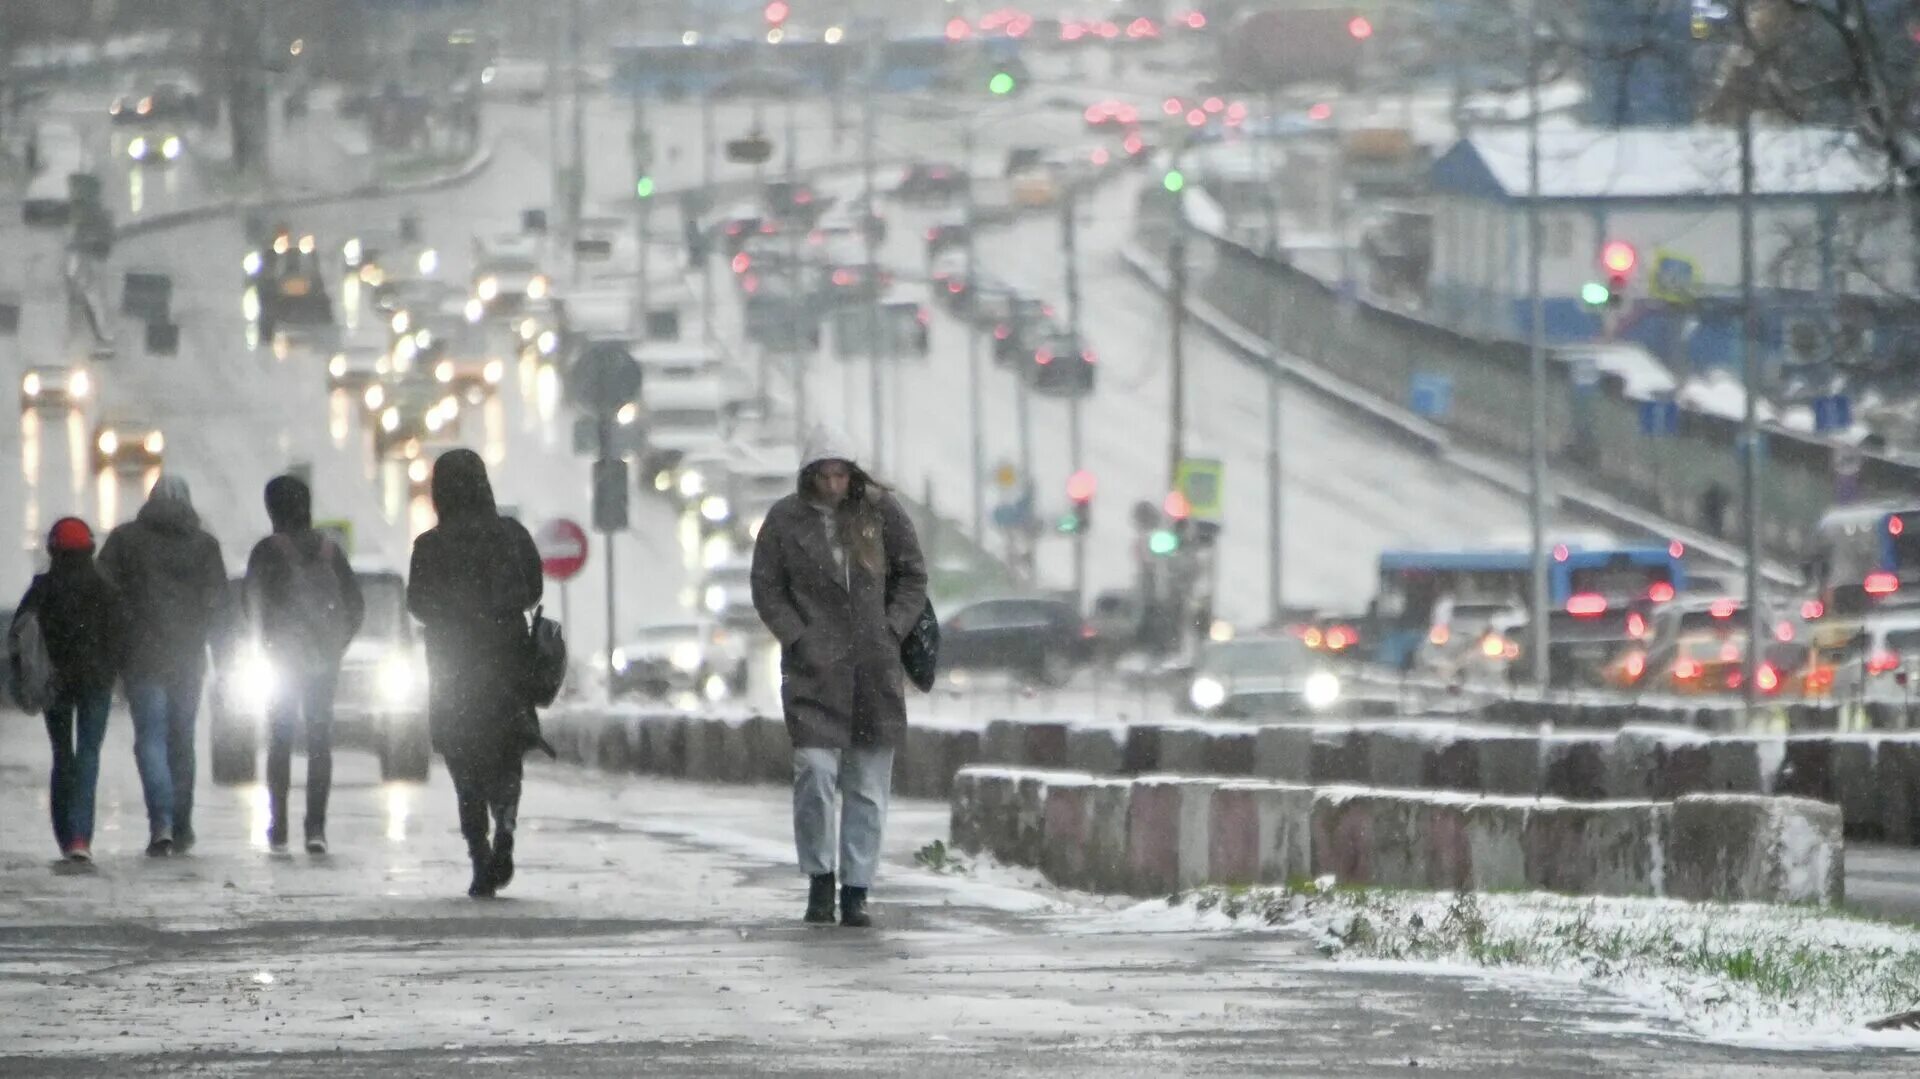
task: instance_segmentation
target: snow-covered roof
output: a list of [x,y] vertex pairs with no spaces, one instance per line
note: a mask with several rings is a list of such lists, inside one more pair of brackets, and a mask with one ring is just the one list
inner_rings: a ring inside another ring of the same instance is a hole
[[[1541,196],[1550,199],[1669,198],[1729,197],[1739,192],[1738,138],[1733,128],[1699,126],[1684,128],[1610,130],[1555,124],[1541,130]],[[1761,128],[1754,133],[1755,192],[1767,196],[1830,196],[1872,193],[1886,187],[1886,172],[1857,138],[1833,128]],[[1433,167],[1434,188],[1492,197],[1525,198],[1529,189],[1527,132],[1519,128],[1479,131],[1455,144]]]

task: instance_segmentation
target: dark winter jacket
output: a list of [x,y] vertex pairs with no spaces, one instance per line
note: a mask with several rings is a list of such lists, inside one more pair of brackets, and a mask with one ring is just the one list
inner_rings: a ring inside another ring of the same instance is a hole
[[[763,622],[781,645],[782,702],[792,743],[796,748],[846,748],[857,745],[896,746],[904,739],[906,720],[900,643],[912,630],[926,602],[927,575],[915,532],[907,514],[890,495],[871,489],[860,505],[847,507],[858,532],[837,560],[827,530],[831,521],[799,493],[787,496],[770,508],[756,540],[751,576],[754,605]],[[852,549],[868,531],[879,539],[878,573]],[[804,457],[811,464],[827,451],[815,446]]]
[[208,643],[222,644],[231,631],[233,614],[224,564],[218,542],[200,526],[185,480],[163,475],[133,521],[115,528],[99,551],[98,566],[119,591],[128,608],[130,643],[123,672],[131,680],[176,676],[197,677],[204,669]]
[[48,572],[35,576],[18,609],[35,609],[57,678],[57,689],[61,694],[110,692],[121,668],[128,641],[127,612],[117,591],[97,568],[91,550],[55,552]]
[[299,613],[293,610],[293,558],[308,561],[322,557],[324,548],[340,589],[338,650],[329,655],[293,657],[302,664],[337,664],[347,644],[358,631],[364,619],[364,599],[345,551],[311,526],[311,490],[297,477],[279,476],[267,483],[265,500],[274,533],[256,544],[248,559],[244,591],[249,615],[257,621],[263,646],[271,653],[286,653],[303,648],[306,636],[298,629]]
[[483,461],[469,450],[449,450],[436,461],[430,490],[439,523],[415,539],[407,590],[409,609],[424,625],[429,667],[429,722],[434,746],[449,757],[533,748],[538,730],[526,685],[529,658],[526,612],[540,601],[543,589],[540,560],[531,536],[521,524],[498,513]]

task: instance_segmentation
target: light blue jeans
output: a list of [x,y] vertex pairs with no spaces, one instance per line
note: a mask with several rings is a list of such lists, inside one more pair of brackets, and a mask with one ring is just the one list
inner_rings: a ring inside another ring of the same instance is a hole
[[837,867],[841,886],[870,888],[878,861],[890,792],[894,749],[864,746],[845,750],[800,748],[794,750],[793,817],[799,868],[810,877],[836,872],[835,795],[839,795]]
[[128,679],[125,688],[135,732],[135,755],[149,817],[150,837],[190,841],[193,836],[192,819],[196,765],[194,735],[201,690],[201,674],[196,670],[158,678]]

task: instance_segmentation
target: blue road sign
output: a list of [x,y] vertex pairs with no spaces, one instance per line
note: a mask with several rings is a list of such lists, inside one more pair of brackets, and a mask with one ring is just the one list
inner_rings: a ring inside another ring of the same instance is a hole
[[1676,401],[1671,400],[1651,400],[1641,402],[1639,406],[1639,421],[1641,433],[1649,437],[1671,437],[1677,434],[1679,411]]
[[1816,431],[1823,434],[1845,431],[1853,427],[1850,397],[1844,394],[1832,394],[1816,398],[1813,402],[1813,412]]
[[1436,420],[1445,419],[1450,411],[1453,384],[1450,375],[1430,373],[1414,373],[1411,382],[1411,409],[1425,418]]

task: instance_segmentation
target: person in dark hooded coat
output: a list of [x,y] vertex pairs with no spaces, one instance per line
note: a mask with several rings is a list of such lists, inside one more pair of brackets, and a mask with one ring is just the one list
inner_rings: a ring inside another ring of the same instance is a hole
[[113,689],[127,642],[126,610],[117,592],[95,566],[93,533],[83,521],[70,517],[57,520],[48,534],[49,571],[34,578],[16,609],[36,613],[55,677],[53,699],[44,716],[53,752],[49,801],[55,840],[68,861],[90,863],[99,756],[110,713]]
[[99,551],[98,565],[128,606],[130,642],[125,658],[123,681],[135,730],[135,750],[149,821],[149,856],[185,853],[195,842],[192,819],[196,765],[194,731],[210,643],[218,644],[231,633],[233,613],[220,543],[200,525],[186,480],[167,473],[158,478],[134,521],[115,527]]
[[303,825],[306,849],[313,854],[326,854],[325,821],[331,781],[333,708],[342,657],[364,618],[364,599],[349,561],[343,549],[311,525],[311,489],[298,477],[283,475],[269,481],[263,494],[273,533],[255,545],[248,560],[244,592],[249,615],[257,621],[261,645],[277,677],[268,709],[269,848],[283,852],[288,845],[287,804],[295,734],[304,726],[307,751],[306,814]]
[[[770,508],[756,539],[751,570],[753,605],[781,648],[781,696],[794,754],[793,814],[798,861],[811,882],[805,921],[818,924],[833,921],[837,869],[840,924],[859,928],[871,924],[865,901],[877,864],[889,798],[894,750],[905,737],[906,720],[901,644],[913,630],[927,602],[928,575],[910,517],[886,489],[860,469],[845,435],[821,425],[808,437],[796,490]],[[836,794],[839,800],[838,828],[833,820]]]
[[511,879],[523,756],[538,743],[538,725],[527,687],[529,657],[527,613],[544,593],[541,566],[535,543],[522,524],[499,514],[482,459],[470,450],[455,449],[436,459],[430,490],[438,523],[414,541],[407,591],[409,609],[425,628],[429,673],[429,728],[433,746],[443,755],[456,791],[461,827],[474,869],[468,895],[488,898]]

